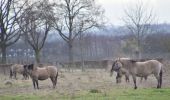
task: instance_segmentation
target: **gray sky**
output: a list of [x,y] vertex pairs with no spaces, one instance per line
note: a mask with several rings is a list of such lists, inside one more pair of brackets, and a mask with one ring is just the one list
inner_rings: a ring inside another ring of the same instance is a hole
[[[105,14],[111,24],[112,23],[114,25],[123,25],[123,21],[122,23],[121,19],[124,15],[124,12],[123,11],[127,6],[137,2],[139,0],[100,0],[96,1],[105,9]],[[143,2],[148,5],[149,5],[149,7],[153,8],[154,11],[156,15],[158,20],[156,21],[159,23],[170,23],[170,0],[140,0]]]

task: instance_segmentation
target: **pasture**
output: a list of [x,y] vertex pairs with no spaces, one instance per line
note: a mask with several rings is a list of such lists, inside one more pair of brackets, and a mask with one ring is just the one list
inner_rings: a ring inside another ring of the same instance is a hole
[[152,76],[148,77],[148,79],[145,83],[145,81],[140,82],[140,78],[139,77],[137,81],[138,87],[137,91],[133,89],[133,82],[131,76],[130,79],[130,83],[126,83],[123,77],[122,79],[122,83],[118,84],[116,84],[116,79],[115,81],[116,72],[111,78],[109,72],[104,70],[105,69],[91,69],[84,71],[86,72],[81,72],[81,70],[74,70],[74,72],[65,72],[64,70],[60,70],[59,75],[58,81],[57,85],[55,89],[52,88],[52,84],[50,80],[50,79],[43,81],[39,81],[40,90],[34,90],[33,87],[31,79],[27,80],[21,80],[23,76],[19,76],[17,80],[12,80],[13,85],[6,85],[4,84],[5,80],[9,80],[9,76],[1,74],[0,75],[0,100],[53,100],[137,100],[135,99],[142,100],[169,100],[170,96],[170,72],[166,67],[166,70],[163,76],[163,85],[162,89],[156,89],[156,83],[157,85],[156,79]]

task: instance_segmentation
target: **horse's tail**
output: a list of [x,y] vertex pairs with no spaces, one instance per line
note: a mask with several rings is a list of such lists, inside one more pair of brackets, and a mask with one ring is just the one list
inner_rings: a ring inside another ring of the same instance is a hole
[[55,86],[57,84],[58,72],[57,70],[57,73],[55,77]]
[[162,84],[162,82],[163,70],[163,69],[162,67],[159,74],[160,78],[160,88]]

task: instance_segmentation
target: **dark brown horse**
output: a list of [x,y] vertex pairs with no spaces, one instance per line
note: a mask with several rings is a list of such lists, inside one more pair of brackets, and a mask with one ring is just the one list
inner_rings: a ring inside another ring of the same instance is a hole
[[36,89],[36,86],[38,90],[39,88],[38,80],[45,80],[49,78],[51,79],[53,86],[53,88],[55,88],[57,83],[58,72],[56,66],[47,66],[42,68],[38,67],[37,68],[34,64],[30,64],[30,65],[24,67],[24,68],[26,71],[30,76],[32,78],[34,89]]
[[116,71],[117,72],[119,76],[117,76],[117,79],[121,78],[122,74],[123,76],[122,71],[127,70],[125,71],[127,75],[128,74],[132,75],[132,76],[134,83],[135,87],[133,88],[137,89],[136,81],[136,77],[147,77],[152,74],[154,75],[158,82],[157,88],[161,88],[162,82],[162,76],[163,72],[162,70],[163,64],[156,60],[152,60],[142,61],[142,62],[129,59],[130,58],[121,58],[117,59],[112,67],[111,72],[112,75],[113,71]]
[[23,79],[29,79],[29,77],[27,73],[25,72],[24,67],[25,66],[27,65],[15,64],[11,66],[10,69],[10,78],[15,77],[13,78],[17,79],[16,75],[17,77],[17,73],[20,74],[24,75],[23,76]]

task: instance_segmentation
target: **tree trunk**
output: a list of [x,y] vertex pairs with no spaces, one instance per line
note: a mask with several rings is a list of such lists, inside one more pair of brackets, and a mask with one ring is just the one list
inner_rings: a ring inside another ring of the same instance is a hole
[[140,33],[139,25],[137,25],[137,47],[136,54],[136,58],[139,59],[141,58],[141,43],[140,38],[141,40]]
[[73,68],[73,48],[72,43],[69,43],[69,63],[68,70],[69,72],[72,66]]
[[1,60],[2,64],[6,64],[6,58],[7,60],[6,55],[6,46],[2,46],[1,48],[2,56],[2,62]]
[[84,66],[84,58],[83,45],[83,39],[82,34],[80,34],[80,38],[79,41],[80,39],[79,43],[81,55],[81,69],[83,73],[85,71]]
[[137,47],[138,50],[137,55],[137,59],[141,59],[141,48],[142,50],[141,45],[140,39],[138,39],[138,49]]
[[35,56],[37,65],[38,64],[40,64],[40,51],[39,50],[35,50]]

